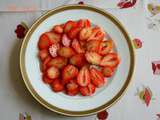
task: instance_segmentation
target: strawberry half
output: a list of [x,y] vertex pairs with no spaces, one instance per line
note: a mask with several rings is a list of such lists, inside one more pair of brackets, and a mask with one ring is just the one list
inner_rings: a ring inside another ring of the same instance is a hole
[[50,40],[52,44],[56,44],[56,43],[60,42],[61,38],[61,35],[54,32],[46,32],[46,36],[47,35],[49,40]]
[[80,86],[84,87],[88,85],[88,83],[89,85],[91,81],[90,76],[90,74],[88,69],[85,65],[84,67],[82,67],[77,77],[77,82]]
[[77,27],[73,27],[68,33],[69,34],[67,34],[70,39],[74,39],[77,38],[78,35],[81,29],[82,28]]
[[105,55],[109,53],[113,48],[113,41],[112,40],[109,40],[101,42],[99,52],[101,55]]
[[67,33],[73,28],[77,26],[77,23],[75,21],[71,21],[71,20],[67,22],[66,22],[64,26],[64,32]]
[[88,41],[86,45],[87,49],[87,51],[94,52],[99,52],[101,41],[99,40],[91,40],[93,41]]
[[50,84],[55,80],[51,79],[50,79],[44,75],[43,76],[43,81],[48,84]]
[[76,82],[72,82],[72,81],[66,85],[67,90],[67,94],[71,96],[74,96],[78,94],[79,92],[79,88],[77,83]]
[[64,90],[64,87],[61,83],[59,79],[54,79],[51,85],[52,90],[55,92],[60,92]]
[[62,39],[62,43],[65,47],[69,47],[71,43],[71,38],[70,40],[66,34],[63,34]]
[[92,64],[99,65],[101,61],[101,57],[98,53],[94,52],[86,52],[85,56],[87,61]]
[[43,49],[39,51],[38,55],[41,61],[43,61],[47,58],[49,54],[47,49]]
[[91,96],[95,91],[95,86],[92,84],[87,85],[89,86],[84,87],[80,87],[80,91],[81,95],[86,96]]
[[80,19],[77,23],[78,27],[82,27],[80,28],[87,27],[91,27],[91,22],[87,19]]
[[59,77],[60,73],[58,69],[59,68],[57,68],[53,66],[52,66],[48,68],[46,72],[47,77],[51,79],[55,79]]
[[54,44],[49,47],[49,52],[52,57],[56,57],[57,56],[57,52],[60,47],[61,46],[57,43],[58,44]]
[[75,38],[72,42],[72,46],[77,53],[84,53],[85,51],[81,46],[78,40],[76,39]]
[[105,77],[111,77],[113,75],[114,71],[114,69],[112,67],[106,66],[102,68],[102,72]]
[[92,28],[88,27],[87,28],[83,28],[80,32],[79,37],[80,40],[86,40],[91,36],[92,32]]
[[59,34],[63,33],[63,27],[60,25],[55,25],[52,30],[53,31]]
[[69,47],[62,47],[58,50],[58,54],[63,57],[69,58],[73,56],[75,53],[73,49]]
[[46,71],[48,62],[52,59],[49,55],[48,58],[47,56],[41,64],[41,70],[42,72]]
[[104,84],[105,83],[103,74],[98,70],[94,68],[91,68],[90,70],[91,80],[92,84],[93,84],[97,87],[102,87]]

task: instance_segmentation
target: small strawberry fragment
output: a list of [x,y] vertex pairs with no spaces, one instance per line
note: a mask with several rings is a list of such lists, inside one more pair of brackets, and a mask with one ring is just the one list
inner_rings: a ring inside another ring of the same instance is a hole
[[46,73],[47,77],[51,79],[55,79],[59,77],[60,73],[58,69],[59,68],[57,68],[53,66],[51,66],[51,67],[47,69]]
[[70,40],[66,34],[63,34],[62,39],[62,43],[65,47],[69,47],[71,43],[71,38]]
[[68,58],[72,57],[75,53],[73,49],[69,47],[62,47],[58,50],[58,54],[63,57]]
[[80,19],[77,24],[77,26],[82,28],[87,27],[91,27],[91,22],[87,19]]
[[48,37],[48,38],[51,42],[53,44],[59,43],[61,39],[61,35],[57,33],[53,32],[46,32],[46,34]]
[[64,90],[64,87],[61,83],[59,79],[54,79],[51,85],[52,90],[55,92],[60,92]]
[[78,35],[81,29],[82,28],[77,27],[73,27],[68,33],[69,34],[67,34],[69,38],[73,40],[73,39],[77,38]]
[[99,65],[101,61],[101,57],[102,58],[98,53],[94,52],[86,52],[85,56],[87,61],[92,64]]
[[72,81],[66,85],[67,90],[67,94],[71,96],[74,96],[78,94],[79,92],[78,84],[75,82]]
[[86,45],[87,47],[87,51],[94,52],[99,52],[101,41],[99,40],[90,40],[92,41],[88,41]]
[[78,40],[76,39],[75,38],[72,42],[72,46],[77,53],[84,53],[85,51],[81,46]]
[[58,44],[54,44],[49,47],[49,52],[52,57],[56,57],[57,56],[57,52],[60,47],[61,46],[57,43]]
[[114,71],[114,69],[112,67],[106,66],[102,68],[102,72],[105,77],[111,77],[113,75]]
[[52,30],[57,33],[59,34],[63,33],[63,27],[60,25],[55,25]]
[[51,84],[54,80],[53,79],[49,79],[47,76],[43,75],[43,79],[44,83]]
[[41,64],[41,70],[42,72],[46,71],[48,62],[52,59],[49,55],[48,58],[47,56]]
[[79,37],[80,40],[87,40],[92,34],[92,28],[88,27],[87,28],[83,28],[80,32]]
[[77,23],[74,21],[69,20],[69,21],[65,23],[64,28],[64,33],[68,33],[71,29],[77,26]]
[[95,87],[93,84],[89,84],[88,86],[84,87],[80,87],[80,91],[81,95],[86,96],[90,96],[94,93],[96,88]]
[[41,61],[43,61],[47,58],[49,54],[47,49],[43,49],[39,51],[38,55]]
[[112,40],[109,40],[101,42],[99,52],[101,55],[105,55],[109,53],[113,48],[113,41]]

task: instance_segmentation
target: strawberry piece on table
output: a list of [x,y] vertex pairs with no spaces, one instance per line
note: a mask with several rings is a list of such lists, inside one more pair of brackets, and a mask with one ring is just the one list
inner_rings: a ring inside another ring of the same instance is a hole
[[104,84],[105,83],[103,74],[98,70],[94,68],[91,68],[90,70],[91,80],[92,84],[93,84],[97,87],[102,87]]
[[96,88],[95,87],[93,84],[89,84],[88,86],[84,87],[80,87],[80,91],[81,95],[86,96],[90,96],[94,93]]
[[99,52],[101,41],[99,40],[91,40],[93,41],[88,41],[86,45],[87,49],[87,51],[94,52]]
[[70,40],[66,34],[63,34],[62,39],[62,43],[65,47],[69,47],[71,43],[71,38]]
[[85,27],[91,27],[91,22],[87,19],[81,19],[77,22],[77,26],[82,28]]
[[120,61],[120,60],[117,54],[115,53],[109,53],[105,56],[104,56],[100,63],[101,66],[106,66],[113,67],[113,68],[118,66],[118,65]]
[[53,32],[46,32],[46,34],[53,45],[54,44],[59,43],[61,39],[61,35],[57,33]]
[[92,28],[88,27],[87,28],[83,28],[80,32],[79,37],[80,40],[87,40],[92,34]]
[[87,67],[85,66],[83,67],[82,67],[77,77],[77,82],[80,86],[84,87],[88,85],[89,83],[90,85],[91,80],[89,71]]
[[112,67],[106,66],[102,68],[102,72],[105,77],[111,77],[113,75],[114,71],[114,69]]
[[99,65],[101,61],[102,56],[95,52],[86,52],[85,56],[87,61],[92,64]]
[[73,27],[68,33],[69,34],[67,34],[70,39],[74,39],[77,38],[78,35],[81,29],[82,28],[77,27]]
[[57,56],[57,52],[60,47],[61,46],[57,43],[58,44],[54,44],[49,47],[49,52],[52,57],[56,57]]
[[58,50],[58,54],[63,57],[69,58],[72,57],[75,53],[75,52],[72,48],[68,47],[62,47]]
[[85,51],[81,46],[78,40],[76,39],[75,38],[72,42],[72,46],[77,53],[84,53]]
[[72,82],[72,81],[66,85],[67,90],[67,94],[71,96],[74,96],[78,94],[79,92],[79,88],[77,83],[76,82]]
[[49,79],[47,76],[43,75],[43,81],[48,84],[51,84],[54,80],[53,79]]
[[54,66],[58,68],[59,69],[60,69],[67,65],[67,60],[68,62],[67,58],[62,57],[58,56],[59,57],[56,57],[50,60],[47,64],[48,67]]
[[55,25],[52,30],[53,31],[59,34],[63,33],[63,27],[60,25]]
[[67,33],[73,28],[77,26],[77,23],[74,21],[69,20],[69,21],[65,23],[64,28],[64,32]]
[[109,53],[113,48],[113,41],[111,40],[107,40],[102,42],[101,41],[99,52],[101,55],[105,55]]
[[61,83],[59,79],[54,79],[51,85],[52,90],[55,92],[60,92],[64,90],[64,87]]
[[41,65],[41,70],[42,72],[46,71],[48,62],[52,59],[49,55],[47,58],[45,58]]
[[60,73],[58,69],[59,68],[57,68],[53,66],[52,66],[48,68],[46,72],[47,77],[51,79],[55,79],[59,77]]
[[43,61],[47,58],[49,54],[47,49],[43,49],[39,51],[38,55],[41,61]]
[[86,64],[86,60],[84,54],[77,54],[73,56],[70,58],[70,64],[72,64],[78,67],[81,67],[85,65]]

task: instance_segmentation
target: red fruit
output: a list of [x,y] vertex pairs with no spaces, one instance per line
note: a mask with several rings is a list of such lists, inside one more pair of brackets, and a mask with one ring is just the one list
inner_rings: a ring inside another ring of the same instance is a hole
[[101,57],[98,53],[94,52],[86,52],[85,56],[87,61],[92,64],[99,65],[101,61]]
[[60,34],[63,33],[63,27],[60,25],[56,25],[53,27],[53,31]]
[[52,44],[56,44],[56,43],[60,42],[61,38],[61,35],[54,32],[46,32],[46,36],[47,35],[49,40],[50,40]]
[[77,39],[74,39],[72,42],[72,46],[77,53],[84,53],[85,51],[81,46]]
[[61,46],[57,43],[58,44],[54,44],[49,47],[49,52],[52,57],[56,57],[57,56],[57,52],[60,47]]
[[68,47],[62,47],[58,50],[58,54],[63,57],[69,58],[75,54],[74,50],[72,48]]
[[60,92],[64,90],[64,87],[61,83],[59,79],[54,79],[51,85],[53,91],[56,92]]
[[109,53],[105,56],[104,56],[100,63],[101,66],[106,66],[113,67],[117,67],[117,65],[118,65],[120,61],[118,55],[115,53]]
[[55,80],[51,79],[50,79],[44,75],[43,76],[43,81],[48,84],[50,84]]
[[39,51],[38,55],[40,59],[40,60],[44,61],[48,56],[49,54],[47,49],[43,49]]
[[109,40],[101,42],[99,52],[101,55],[105,55],[109,53],[113,48],[113,41],[112,40]]
[[78,74],[78,70],[75,66],[71,65],[67,65],[66,68],[65,66],[62,72],[62,76],[63,80],[70,80],[75,78],[75,76],[76,78]]
[[81,67],[85,65],[86,64],[86,60],[84,54],[77,54],[73,56],[70,58],[70,63],[78,67]]
[[59,68],[57,68],[53,66],[52,66],[48,68],[46,72],[47,77],[51,79],[55,79],[59,77],[60,73],[58,69]]
[[66,22],[64,26],[64,32],[67,33],[73,28],[77,26],[77,23],[75,21],[71,21],[71,20],[67,22]]
[[43,33],[40,37],[39,41],[38,42],[38,46],[40,50],[42,49],[46,49],[52,44],[46,33]]
[[67,90],[67,94],[71,96],[74,96],[78,94],[79,92],[78,84],[75,83],[77,82],[71,82],[66,85]]
[[82,67],[77,77],[77,82],[80,86],[84,87],[88,85],[88,83],[89,85],[91,81],[90,78],[90,74],[88,69],[85,65],[84,67]]
[[62,37],[62,43],[65,47],[69,47],[71,43],[71,41],[67,36],[65,33]]
[[45,58],[41,65],[41,70],[42,72],[46,71],[48,62],[52,59],[49,55],[47,58]]
[[58,56],[59,57],[56,57],[50,60],[47,64],[48,67],[54,66],[60,69],[67,65],[67,60],[68,62],[67,58],[62,57]]
[[102,87],[104,84],[105,83],[103,74],[98,70],[94,68],[91,68],[90,71],[91,78],[91,82],[97,87]]
[[76,27],[72,28],[68,33],[68,37],[71,39],[73,39],[77,38],[77,36],[79,33],[81,29],[80,27]]
[[112,67],[106,66],[104,68],[103,66],[102,72],[105,77],[111,77],[113,75],[114,71],[114,69]]
[[84,96],[88,96],[92,95],[95,91],[95,86],[92,84],[87,85],[89,86],[84,87],[80,87],[80,93]]
[[87,47],[87,51],[94,52],[98,52],[100,48],[100,45],[101,41],[99,40],[91,40],[93,41],[88,41],[86,47]]
[[85,27],[91,27],[91,24],[89,20],[87,19],[82,19],[80,20],[79,20],[77,24],[79,28],[80,27],[82,28]]
[[80,40],[87,40],[92,34],[92,28],[88,27],[87,28],[83,28],[80,32],[79,37]]
[[102,111],[97,114],[97,118],[100,120],[106,120],[108,116],[108,112],[105,110],[103,111]]

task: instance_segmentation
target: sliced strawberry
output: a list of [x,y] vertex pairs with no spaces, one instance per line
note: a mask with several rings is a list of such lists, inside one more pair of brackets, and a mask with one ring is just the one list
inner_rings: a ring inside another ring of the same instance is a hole
[[98,70],[94,68],[91,68],[90,71],[91,78],[91,82],[97,87],[102,87],[104,84],[105,83],[103,74]]
[[46,72],[47,77],[51,79],[55,79],[59,77],[60,73],[58,69],[59,68],[57,68],[53,66],[52,66],[48,68]]
[[73,56],[75,53],[73,49],[69,47],[62,47],[58,50],[58,54],[63,57],[69,58]]
[[60,25],[55,25],[52,30],[55,32],[60,34],[63,33],[63,27]]
[[92,34],[92,28],[88,27],[87,28],[83,28],[80,32],[79,37],[80,40],[87,40]]
[[49,47],[49,52],[52,57],[56,57],[57,56],[57,52],[60,47],[61,46],[57,43],[58,44],[54,44]]
[[61,38],[61,35],[57,33],[53,32],[46,32],[46,34],[53,45],[54,44],[60,42]]
[[89,20],[87,19],[80,19],[77,24],[79,28],[80,27],[82,28],[85,27],[91,27],[91,24]]
[[47,58],[45,58],[41,65],[41,70],[42,72],[46,71],[48,62],[52,59],[49,55]]
[[120,61],[120,60],[117,54],[115,53],[109,53],[105,56],[104,56],[100,63],[101,66],[106,66],[113,67],[117,67]]
[[78,94],[79,92],[78,84],[75,82],[71,82],[66,85],[67,90],[67,94],[71,96],[74,96]]
[[62,72],[62,76],[63,80],[67,80],[74,79],[78,74],[78,70],[75,66],[71,65],[67,65],[66,68],[65,66]]
[[64,26],[64,32],[67,33],[73,28],[77,26],[77,23],[75,21],[71,21],[71,20],[67,22],[66,22]]
[[98,53],[94,52],[86,52],[85,56],[87,61],[92,64],[99,65],[101,61],[101,57]]
[[85,65],[84,67],[82,67],[77,77],[77,82],[80,86],[84,87],[88,85],[88,83],[89,85],[91,80],[90,79],[90,74],[88,69]]
[[85,65],[86,64],[86,60],[84,54],[77,54],[73,56],[70,58],[70,62],[73,66],[74,65],[78,67],[81,67]]
[[114,71],[114,69],[112,67],[106,66],[104,68],[103,66],[102,72],[105,77],[111,77],[113,75]]
[[65,47],[69,47],[71,43],[71,38],[70,40],[66,34],[65,33],[62,37],[62,43]]
[[85,51],[81,46],[77,39],[74,39],[72,42],[72,46],[77,53],[84,53]]
[[81,29],[80,27],[74,27],[68,32],[68,36],[71,40],[72,39],[78,38],[77,37]]
[[51,85],[52,90],[55,92],[60,92],[64,90],[64,87],[61,83],[59,79],[54,79]]
[[99,52],[101,55],[105,55],[109,53],[113,48],[113,41],[112,40],[109,40],[101,42]]
[[43,81],[48,84],[50,84],[55,80],[51,79],[50,79],[44,75],[43,76]]
[[40,37],[39,41],[38,42],[38,46],[40,50],[45,49],[47,49],[52,43],[48,37],[49,36],[45,33],[43,33]]
[[58,56],[59,57],[56,57],[50,60],[47,64],[48,67],[54,66],[60,69],[67,65],[67,60],[68,62],[67,58],[62,57]]
[[89,86],[84,87],[80,87],[80,93],[84,96],[91,96],[95,91],[95,86],[92,84],[87,85]]
[[99,40],[91,40],[93,41],[88,41],[86,47],[87,47],[87,51],[94,52],[99,52],[100,45],[101,41]]
[[49,54],[47,49],[43,49],[39,51],[38,55],[41,61],[43,61],[47,58]]

